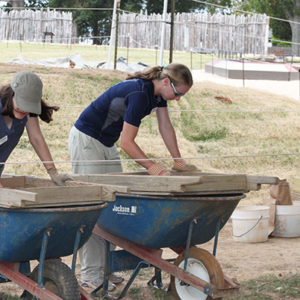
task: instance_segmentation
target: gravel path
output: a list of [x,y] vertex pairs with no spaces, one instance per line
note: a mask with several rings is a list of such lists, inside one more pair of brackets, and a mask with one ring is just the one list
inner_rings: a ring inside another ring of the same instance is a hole
[[231,79],[209,73],[208,73],[203,70],[194,70],[192,71],[194,82],[208,81],[220,84],[243,88],[243,87],[256,89],[271,93],[288,97],[294,100],[300,101],[300,80],[283,81],[269,80],[245,80],[244,83],[242,79]]

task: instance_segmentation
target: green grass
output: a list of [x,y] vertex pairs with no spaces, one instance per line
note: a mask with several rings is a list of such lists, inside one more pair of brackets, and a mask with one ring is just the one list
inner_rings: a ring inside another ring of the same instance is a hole
[[18,300],[21,299],[17,296],[10,295],[0,292],[0,299],[3,300]]
[[[75,54],[80,54],[83,60],[88,61],[98,62],[98,63],[107,61],[109,46],[85,45],[81,45],[73,44],[69,45],[45,43],[11,42],[0,42],[0,62],[8,62],[20,56],[26,60],[33,61],[51,58],[68,57]],[[153,49],[137,49],[132,48],[128,49],[124,48],[118,48],[117,54],[117,58],[122,57],[126,58],[129,64],[134,63],[142,62],[149,65],[158,65],[160,58],[160,51]],[[211,61],[215,56],[196,53],[191,53],[179,51],[173,51],[173,61],[184,63],[192,69],[200,69],[204,68],[206,62]],[[164,63],[169,64],[169,51],[165,50],[164,53]],[[113,50],[112,61],[114,57],[114,48]]]
[[[273,275],[265,276],[260,277],[246,281],[240,283],[240,288],[237,294],[233,296],[224,297],[223,300],[272,300],[276,299],[285,300],[300,299],[300,275],[294,275],[296,274],[285,277],[277,277]],[[168,292],[149,287],[142,285],[144,286],[135,286],[131,287],[126,295],[129,299],[136,300],[152,299],[155,300],[170,300],[174,299],[171,292],[169,290]],[[9,295],[0,292],[0,300],[15,300],[19,299],[17,296]],[[104,300],[105,298],[99,295],[96,299],[100,300]],[[120,295],[120,292],[114,295],[115,296]]]
[[282,278],[271,275],[261,277],[247,281],[241,283],[240,294],[233,297],[227,297],[223,300],[269,300],[278,299],[283,300],[300,299],[300,275],[292,275]]

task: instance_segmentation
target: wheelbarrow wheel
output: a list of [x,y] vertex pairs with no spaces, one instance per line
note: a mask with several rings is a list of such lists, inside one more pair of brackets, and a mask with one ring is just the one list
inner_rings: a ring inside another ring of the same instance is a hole
[[[189,251],[189,255],[187,263],[187,271],[192,274],[205,281],[214,285],[218,288],[224,288],[224,275],[222,270],[218,262],[212,254],[205,250],[197,247],[192,247]],[[199,290],[189,285],[185,284],[177,278],[171,276],[171,289],[172,293],[176,299],[193,300],[199,300],[212,299],[211,297]],[[180,268],[184,268],[185,255],[185,251],[180,254],[174,263],[176,265]]]
[[[43,287],[58,296],[65,300],[79,300],[81,299],[79,286],[76,278],[74,274],[68,266],[59,260],[51,259],[44,261],[43,276]],[[31,273],[30,277],[33,281],[38,282],[38,265]],[[20,299],[31,300],[36,298],[33,295],[26,291],[25,290]]]

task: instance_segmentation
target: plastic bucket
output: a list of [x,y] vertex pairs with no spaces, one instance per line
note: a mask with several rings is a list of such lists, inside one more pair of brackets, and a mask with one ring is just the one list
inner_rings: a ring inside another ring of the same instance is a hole
[[269,214],[269,206],[241,206],[234,211],[231,217],[232,221],[232,233],[234,241],[243,242],[247,242],[251,243],[262,242],[266,241],[268,238]]
[[299,237],[300,235],[300,201],[295,201],[294,200],[293,205],[276,205],[275,226],[275,228],[272,234],[273,236],[278,237]]

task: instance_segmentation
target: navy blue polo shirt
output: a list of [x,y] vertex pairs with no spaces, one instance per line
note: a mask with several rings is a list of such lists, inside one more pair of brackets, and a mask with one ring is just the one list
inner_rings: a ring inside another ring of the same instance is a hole
[[[0,113],[0,162],[6,162],[6,161],[11,153],[17,145],[23,133],[28,119],[27,116],[22,119],[13,119],[12,125],[10,129],[7,126],[5,122],[2,114]],[[4,164],[0,164],[0,177],[4,169]],[[1,113],[2,109],[1,99],[0,100],[0,111]]]
[[118,140],[122,130],[124,121],[134,126],[139,127],[143,118],[151,113],[152,110],[157,107],[167,107],[167,102],[160,97],[154,95],[154,86],[152,80],[134,79],[123,81],[110,88],[88,106],[82,113],[76,122],[75,127],[80,131],[98,140],[107,147],[111,147]]

